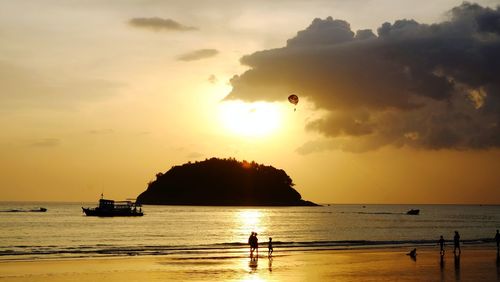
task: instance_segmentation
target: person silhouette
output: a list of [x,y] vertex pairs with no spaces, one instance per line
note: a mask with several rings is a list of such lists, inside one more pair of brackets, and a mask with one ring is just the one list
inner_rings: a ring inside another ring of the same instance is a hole
[[500,251],[500,234],[498,228],[496,231],[495,239],[497,247],[497,253],[499,253]]
[[254,255],[254,252],[256,252],[256,256],[258,257],[258,244],[257,233],[253,231],[249,238],[250,251],[250,255],[251,259]]
[[445,242],[445,241],[442,235],[441,235],[439,240],[438,243],[440,247],[440,255],[443,256],[445,252],[444,248]]
[[251,234],[248,239],[248,243],[250,248],[250,255],[251,259],[253,257],[254,247],[254,234],[255,234],[252,230]]
[[460,236],[458,232],[459,231],[455,231],[454,240],[454,254],[455,254],[457,249],[458,249],[458,253],[459,255],[461,254],[460,243]]
[[269,237],[268,248],[268,257],[271,257],[273,252],[272,237]]

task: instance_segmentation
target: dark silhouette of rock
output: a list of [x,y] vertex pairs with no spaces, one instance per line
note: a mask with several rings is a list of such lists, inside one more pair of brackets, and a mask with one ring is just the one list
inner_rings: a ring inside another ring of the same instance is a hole
[[175,166],[165,173],[158,173],[155,180],[149,183],[147,189],[137,197],[137,204],[170,205],[247,206],[317,206],[317,204],[301,199],[301,195],[293,188],[292,180],[283,170],[251,162],[240,162],[232,158],[228,159],[211,158],[204,161],[184,164],[180,166]]

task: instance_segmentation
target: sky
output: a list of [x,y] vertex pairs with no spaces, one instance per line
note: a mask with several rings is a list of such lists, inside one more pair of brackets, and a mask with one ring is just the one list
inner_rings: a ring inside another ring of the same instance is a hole
[[[135,198],[159,172],[165,172],[173,166],[214,157],[252,161],[284,169],[290,176],[304,199],[320,203],[429,203],[500,204],[500,7],[500,1],[487,0],[470,3],[459,1],[358,0],[196,1],[152,0],[88,1],[18,1],[0,0],[0,201],[96,201],[101,194],[114,199]],[[301,99],[296,106],[288,103],[287,96],[293,93]]]

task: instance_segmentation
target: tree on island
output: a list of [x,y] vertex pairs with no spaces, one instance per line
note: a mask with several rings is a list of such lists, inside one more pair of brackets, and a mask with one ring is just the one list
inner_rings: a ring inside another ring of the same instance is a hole
[[176,205],[201,205],[242,206],[315,206],[316,204],[301,199],[301,195],[294,189],[292,180],[284,170],[252,162],[244,161],[240,162],[233,158],[225,159],[211,158],[204,161],[184,164],[172,167],[168,172],[156,174],[156,180],[150,182],[147,189],[137,197],[137,202],[141,204]]

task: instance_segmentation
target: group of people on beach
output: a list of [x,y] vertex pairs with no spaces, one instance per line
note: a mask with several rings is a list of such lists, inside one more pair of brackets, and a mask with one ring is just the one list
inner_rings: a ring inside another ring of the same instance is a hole
[[[459,258],[461,253],[460,242],[460,235],[458,231],[454,231],[453,243],[454,247],[453,251],[455,258],[455,259]],[[440,250],[441,260],[443,259],[445,252],[445,240],[443,236],[444,235],[441,235],[439,240],[438,241],[438,245],[440,246]],[[497,251],[497,256],[499,260],[500,258],[500,233],[498,229],[497,228],[496,233],[494,239],[496,243]],[[414,260],[416,260],[416,248],[410,251],[410,252],[406,254],[411,257]]]
[[[454,231],[455,233],[454,238],[453,236],[454,249],[453,251],[456,256],[457,254],[457,249],[458,251],[458,255],[462,254],[461,253],[460,244],[460,236],[458,231]],[[438,239],[438,243],[440,247],[440,252],[441,256],[444,256],[445,252],[445,241],[442,235],[441,235],[439,241]],[[497,254],[500,253],[500,234],[498,229],[497,228],[496,233],[494,239],[496,243],[497,249]]]
[[[454,254],[456,255],[458,249],[458,255],[462,254],[461,253],[460,244],[460,236],[458,232],[459,231],[455,231],[454,230],[455,234],[453,238],[454,246]],[[443,235],[441,235],[439,241],[438,239],[438,243],[440,247],[440,255],[443,256],[444,256],[445,252],[445,247],[444,249],[445,243],[445,241]],[[497,231],[497,236],[498,234],[498,229]]]
[[[251,232],[251,234],[248,240],[248,243],[250,247],[250,257],[253,258],[258,258],[258,246],[259,248],[257,234],[256,232]],[[269,237],[268,246],[268,257],[271,257],[273,252],[272,237]],[[255,251],[256,255],[254,257],[254,253]]]
[[[248,240],[248,243],[250,247],[250,258],[258,258],[258,240],[256,232],[252,232]],[[454,247],[453,253],[457,256],[457,249],[459,257],[461,253],[460,244],[460,235],[458,231],[454,231],[454,235],[453,239]],[[438,242],[440,249],[440,254],[442,258],[445,253],[445,240],[442,234]],[[496,233],[494,238],[497,248],[497,255],[500,255],[500,233],[497,228]],[[268,246],[268,257],[271,257],[273,252],[272,237],[269,237]],[[412,259],[416,259],[416,247],[408,254]],[[257,254],[254,256],[254,252]]]

